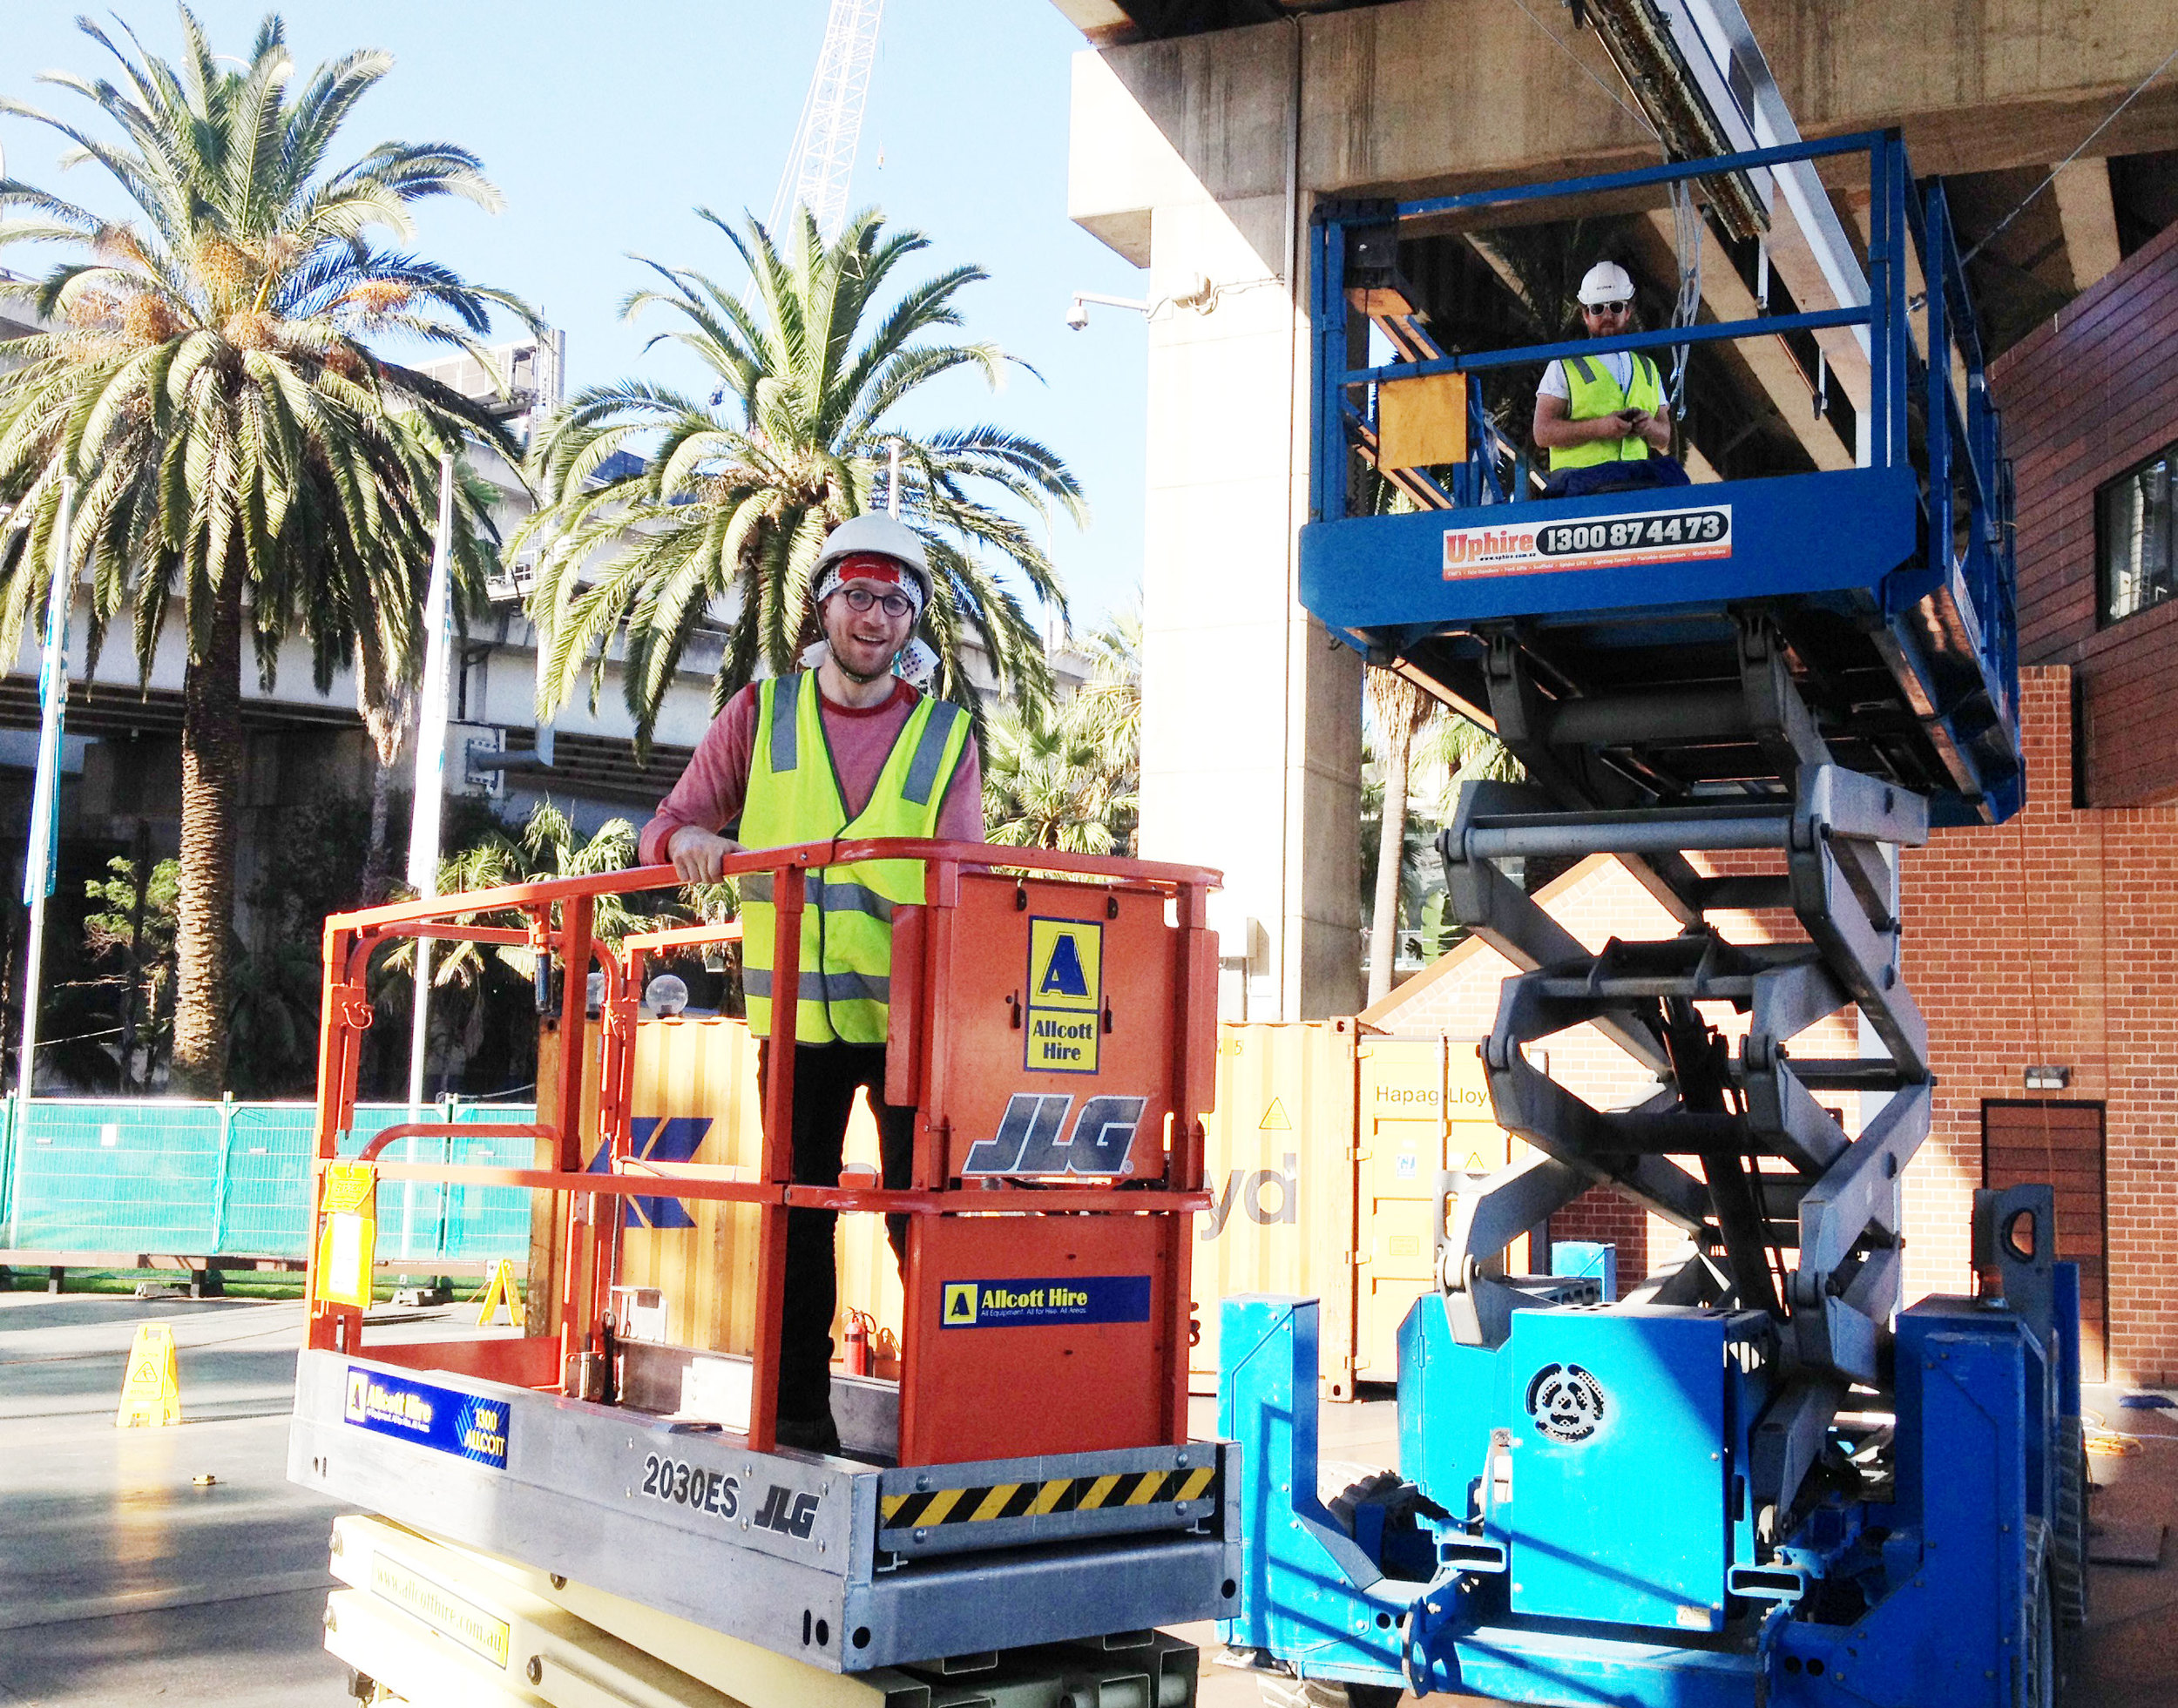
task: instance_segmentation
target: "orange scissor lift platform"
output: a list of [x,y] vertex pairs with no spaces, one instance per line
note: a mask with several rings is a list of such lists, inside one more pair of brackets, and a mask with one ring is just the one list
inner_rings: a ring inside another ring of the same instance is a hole
[[[774,989],[822,989],[798,964],[804,888],[828,868],[880,858],[924,861],[926,904],[895,914],[887,1099],[916,1108],[913,1178],[903,1191],[791,1178],[795,1003],[778,1002],[767,1043],[761,1165],[752,1171],[632,1156],[628,1099],[643,954],[701,933],[653,933],[618,955],[592,932],[598,901],[677,884],[666,867],[481,891],[336,915],[327,922],[309,1321],[290,1448],[290,1477],[435,1540],[664,1614],[830,1674],[861,1675],[1136,1632],[1228,1614],[1237,1605],[1237,1463],[1230,1443],[1189,1441],[1186,1412],[1190,1250],[1214,1079],[1216,954],[1205,909],[1216,874],[1196,868],[971,845],[874,840],[744,853],[727,861],[727,875],[770,874],[776,901]],[[371,953],[405,936],[527,948],[538,955],[540,1023],[551,1036],[533,1124],[394,1126],[348,1158]],[[373,1345],[365,1328],[375,1188],[403,1181],[529,1188],[535,1211],[529,1333]],[[788,1211],[907,1215],[900,1379],[835,1379],[846,1457],[779,1446],[776,1393]],[[627,1339],[611,1317],[626,1198],[707,1199],[754,1207],[757,1234],[754,1348],[743,1358]],[[532,1138],[530,1169],[390,1162],[393,1140],[446,1133]],[[1165,1662],[1157,1702],[1192,1699],[1193,1656]],[[430,1624],[443,1587],[392,1602]]]

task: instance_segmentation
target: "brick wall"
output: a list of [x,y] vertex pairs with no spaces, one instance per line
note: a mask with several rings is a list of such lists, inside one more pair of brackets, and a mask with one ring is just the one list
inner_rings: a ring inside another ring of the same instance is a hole
[[2097,806],[2141,806],[2178,794],[2178,745],[2168,734],[2178,712],[2178,600],[2170,602],[2099,627],[2095,489],[2178,437],[2178,226],[2165,231],[1993,363],[1991,376],[2016,476],[2020,658],[2026,665],[2067,665],[2079,671],[2086,703],[2087,800]]
[[2072,1084],[2052,1099],[2106,1104],[2111,1377],[2158,1385],[2178,1380],[2178,1307],[2168,1279],[2178,1259],[2178,807],[2074,811],[2071,807],[2071,672],[2060,667],[2023,671],[2022,729],[2030,781],[2027,808],[2006,827],[1936,832],[1928,848],[1907,853],[1903,868],[1905,979],[1928,1018],[1938,1087],[1931,1137],[1908,1175],[1908,1295],[1967,1288],[1970,1194],[1981,1178],[1981,1105],[1985,1099],[2026,1099],[2024,1067],[2042,1062],[2069,1066]]

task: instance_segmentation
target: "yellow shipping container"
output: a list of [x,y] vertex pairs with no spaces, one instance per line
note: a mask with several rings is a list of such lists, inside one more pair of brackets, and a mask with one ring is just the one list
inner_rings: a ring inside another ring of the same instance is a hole
[[1189,1363],[1194,1391],[1214,1392],[1218,1367],[1219,1301],[1228,1295],[1259,1292],[1294,1293],[1322,1299],[1320,1351],[1326,1393],[1350,1398],[1353,1364],[1355,1217],[1354,1167],[1355,1026],[1349,1019],[1314,1023],[1226,1024],[1219,1031],[1216,1105],[1207,1125],[1205,1177],[1214,1204],[1200,1219],[1192,1270],[1195,1329]]
[[1488,1090],[1472,1039],[1396,1038],[1359,1032],[1350,1019],[1296,1024],[1228,1024],[1221,1028],[1217,1105],[1208,1123],[1205,1174],[1214,1198],[1194,1248],[1192,1387],[1198,1394],[1215,1391],[1219,1300],[1253,1291],[1318,1297],[1323,1394],[1352,1399],[1357,1382],[1396,1381],[1397,1328],[1415,1300],[1435,1286],[1437,1176],[1447,1167],[1487,1172],[1509,1160],[1509,1137],[1491,1121]]
[[[630,1103],[632,1149],[639,1156],[734,1166],[753,1180],[761,1160],[761,1106],[757,1088],[757,1046],[739,1018],[646,1017],[637,1023]],[[662,1288],[668,1302],[668,1334],[676,1345],[747,1354],[753,1346],[757,1212],[753,1206],[698,1200],[639,1199],[623,1238],[619,1284]],[[846,1312],[858,1309],[871,1316],[896,1348],[901,1327],[901,1286],[881,1217],[856,1214],[840,1217],[841,1313],[833,1337],[843,1344]],[[876,1170],[877,1131],[865,1101],[858,1097],[847,1134],[847,1161]]]
[[1397,1378],[1397,1328],[1416,1300],[1436,1286],[1436,1193],[1438,1173],[1446,1169],[1491,1171],[1509,1160],[1509,1137],[1492,1122],[1487,1083],[1472,1041],[1439,1036],[1414,1038],[1363,1036],[1356,1043],[1357,1198],[1355,1373],[1357,1381],[1390,1382]]

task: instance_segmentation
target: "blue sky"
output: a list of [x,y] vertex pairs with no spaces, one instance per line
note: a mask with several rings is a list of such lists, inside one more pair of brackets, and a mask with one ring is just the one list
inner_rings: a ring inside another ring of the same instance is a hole
[[[641,276],[630,251],[736,278],[737,257],[690,209],[768,212],[824,30],[826,0],[636,0],[614,9],[531,0],[382,0],[371,7],[294,0],[280,9],[301,68],[362,45],[389,51],[396,64],[343,132],[343,162],[382,138],[453,140],[478,152],[508,205],[497,216],[455,202],[425,211],[418,246],[469,275],[520,293],[567,331],[571,385],[637,374],[696,382],[665,350],[640,352],[650,328],[619,322],[616,305]],[[1141,296],[1142,275],[1065,218],[1069,61],[1082,40],[1046,0],[888,0],[852,195],[933,240],[895,276],[918,279],[959,262],[978,262],[994,276],[965,294],[969,331],[1034,364],[995,395],[965,375],[940,383],[917,423],[991,420],[1044,439],[1073,466],[1094,510],[1086,533],[1060,522],[1052,544],[1080,623],[1131,598],[1139,584],[1142,520],[1145,327],[1137,317],[1100,311],[1085,333],[1067,330],[1061,317],[1074,289]],[[91,112],[81,98],[34,83],[48,68],[103,75],[105,53],[73,27],[78,6],[17,0],[0,51],[0,92],[71,118]],[[95,166],[57,172],[58,138],[22,118],[0,117],[8,172],[103,208],[115,201]],[[203,0],[195,7],[219,52],[245,56],[264,5]],[[131,0],[118,9],[155,54],[179,52],[176,17],[167,4]],[[43,262],[37,251],[13,250],[8,263],[21,272]]]

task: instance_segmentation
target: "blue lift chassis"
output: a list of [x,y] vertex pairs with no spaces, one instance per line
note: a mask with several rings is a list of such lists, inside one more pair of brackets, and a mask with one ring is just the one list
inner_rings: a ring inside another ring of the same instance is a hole
[[[2058,1264],[2046,1185],[1975,1197],[1976,1299],[1928,1298],[1902,1313],[1904,1172],[1928,1132],[1932,1085],[1924,1022],[1900,979],[1897,857],[1939,826],[2001,823],[2021,804],[2009,478],[1941,187],[1920,191],[1896,134],[1875,133],[1566,184],[1320,210],[1315,229],[1313,516],[1302,538],[1303,601],[1344,640],[1497,732],[1524,767],[1524,784],[1469,786],[1443,839],[1449,909],[1515,964],[1483,1053],[1498,1119],[1529,1153],[1490,1178],[1444,1177],[1436,1291],[1402,1326],[1399,1468],[1325,1505],[1315,1454],[1316,1307],[1299,1299],[1228,1300],[1221,1333],[1223,1429],[1246,1453],[1241,1609],[1221,1634],[1283,1678],[1282,1701],[1464,1690],[1517,1702],[1708,1708],[1828,1703],[2048,1708],[2059,1627],[2085,1618],[2076,1274]],[[1867,355],[1849,469],[1546,499],[1493,427],[1484,382],[1505,368],[1600,353],[1599,343],[1455,353],[1441,345],[1402,272],[1402,248],[1560,197],[1612,206],[1801,158],[1868,160],[1869,273],[1830,308],[1634,334],[1618,348],[1848,330]],[[1551,1279],[1505,1273],[1510,1242],[1599,1184],[1684,1229],[1694,1255],[1612,1306],[1574,1305]],[[1680,923],[1677,937],[1586,949],[1505,874],[1512,858],[1617,857]],[[1655,1077],[1656,1094],[1632,1109],[1597,1110],[1532,1063],[1532,1044],[1593,1024]],[[1391,466],[1417,386],[1465,410],[1465,443],[1430,467]],[[1789,908],[1802,939],[1732,942],[1713,915]],[[1794,1047],[1818,1022],[1850,1013],[1866,1043],[1843,1060]],[[1355,476],[1370,465],[1410,509],[1386,515]],[[1400,359],[1352,366],[1363,321]],[[1857,1134],[1823,1104],[1863,1097]],[[1743,1036],[1718,1030],[1723,1007],[1747,1017]]]

